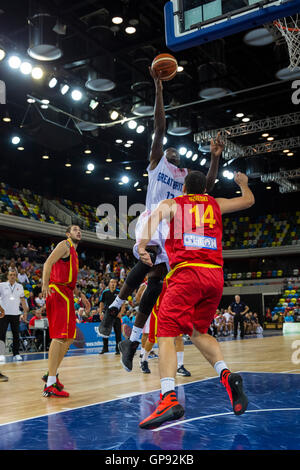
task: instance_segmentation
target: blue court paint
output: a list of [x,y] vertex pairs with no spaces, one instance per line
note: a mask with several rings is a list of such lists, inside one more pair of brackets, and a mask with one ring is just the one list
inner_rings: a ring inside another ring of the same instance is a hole
[[178,399],[185,408],[186,413],[183,419],[169,427],[153,431],[141,430],[137,424],[152,412],[159,397],[159,390],[141,395],[133,396],[10,424],[0,426],[0,449],[39,450],[47,449],[60,450],[72,449],[85,450],[233,450],[300,450],[300,374],[249,373],[241,373],[249,400],[249,409],[243,416],[236,416],[232,413],[229,399],[225,390],[217,377],[184,385],[177,388]]

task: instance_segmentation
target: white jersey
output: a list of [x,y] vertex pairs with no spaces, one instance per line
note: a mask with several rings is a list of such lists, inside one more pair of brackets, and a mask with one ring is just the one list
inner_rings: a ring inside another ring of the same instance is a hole
[[[188,173],[188,169],[180,169],[169,162],[165,156],[163,156],[157,166],[152,171],[149,164],[147,169],[148,173],[148,185],[146,199],[146,209],[140,216],[137,223],[135,231],[136,239],[136,243],[133,249],[134,255],[138,258],[137,246],[142,234],[143,228],[151,213],[160,202],[166,199],[170,199],[183,195],[183,186],[185,177]],[[160,250],[157,256],[155,264],[166,263],[168,266],[168,257],[164,248],[166,239],[169,232],[169,225],[167,221],[162,220],[149,245],[154,245],[159,246]]]
[[146,199],[146,206],[147,210],[153,210],[154,205],[155,206],[163,200],[174,198],[183,194],[183,186],[185,177],[188,173],[188,169],[181,169],[169,162],[165,156],[163,156],[157,166],[151,171],[150,164],[147,169],[148,173],[148,185]]

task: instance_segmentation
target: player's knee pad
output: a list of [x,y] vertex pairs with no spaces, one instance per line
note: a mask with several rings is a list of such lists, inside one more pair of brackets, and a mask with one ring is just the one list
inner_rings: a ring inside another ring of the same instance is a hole
[[[126,284],[133,289],[135,289],[139,287],[142,282],[143,282],[145,277],[149,272],[152,268],[150,266],[143,263],[139,260],[129,273],[126,279]],[[151,260],[154,265],[157,255],[156,250],[151,248],[149,248],[145,249],[149,252],[151,259]]]
[[147,287],[144,292],[141,299],[139,307],[139,311],[144,314],[144,315],[149,316],[162,290],[163,282],[160,277],[149,277],[147,285]]

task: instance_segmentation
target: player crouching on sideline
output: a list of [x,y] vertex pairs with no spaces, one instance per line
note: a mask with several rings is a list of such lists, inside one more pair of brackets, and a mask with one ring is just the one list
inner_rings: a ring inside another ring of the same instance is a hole
[[175,389],[175,381],[177,361],[174,338],[181,334],[188,334],[194,344],[213,367],[227,391],[235,414],[240,416],[247,408],[248,400],[243,390],[242,377],[230,371],[225,363],[218,341],[207,332],[221,299],[223,291],[222,214],[246,209],[254,205],[254,197],[248,186],[248,177],[241,173],[235,173],[234,181],[240,186],[242,196],[231,199],[219,198],[215,199],[205,193],[206,180],[204,174],[195,170],[186,176],[183,189],[184,195],[170,200],[163,200],[150,217],[144,228],[138,250],[141,261],[152,267],[150,255],[146,250],[147,245],[161,221],[165,218],[170,224],[169,235],[165,244],[171,269],[164,281],[163,289],[159,299],[159,307],[157,333],[159,348],[159,366],[161,385],[160,403],[154,412],[140,423],[140,428],[151,429],[159,426],[164,422],[181,418],[184,414],[184,409],[177,400]]

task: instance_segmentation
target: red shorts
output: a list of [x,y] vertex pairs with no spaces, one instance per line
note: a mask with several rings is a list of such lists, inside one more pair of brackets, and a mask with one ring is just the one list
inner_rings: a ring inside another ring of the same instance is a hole
[[49,287],[51,288],[52,294],[46,298],[46,311],[49,324],[49,332],[50,338],[75,338],[76,334],[76,319],[74,303],[74,294],[72,289],[60,285],[50,284]]
[[213,319],[222,297],[224,280],[223,279],[223,270],[219,268],[193,267],[186,266],[177,269],[164,280],[163,290],[153,311],[157,309],[159,310],[157,326],[157,337],[175,337],[184,334],[191,336],[194,328],[201,333],[206,333]]

